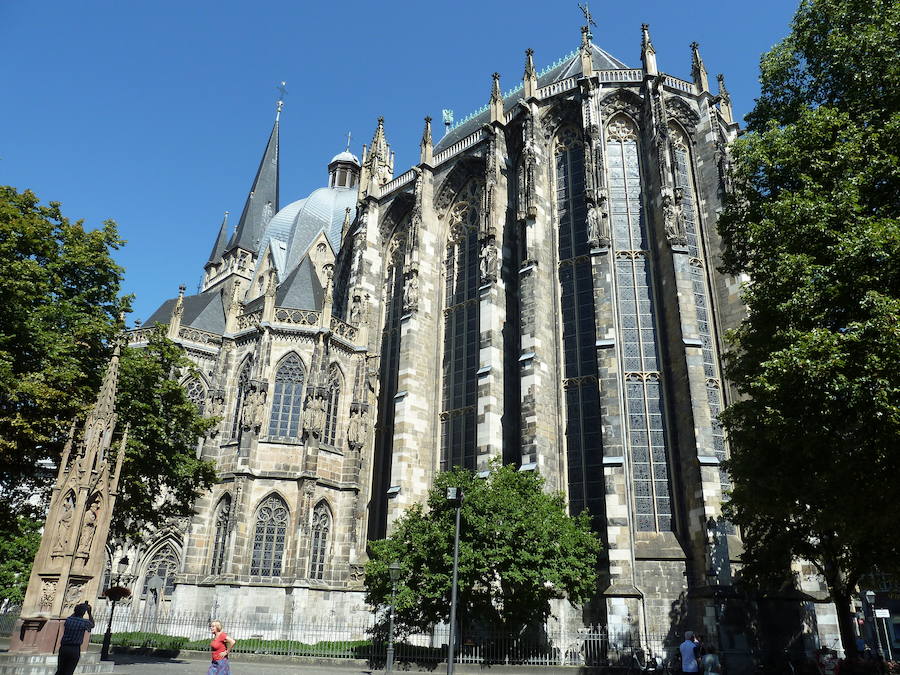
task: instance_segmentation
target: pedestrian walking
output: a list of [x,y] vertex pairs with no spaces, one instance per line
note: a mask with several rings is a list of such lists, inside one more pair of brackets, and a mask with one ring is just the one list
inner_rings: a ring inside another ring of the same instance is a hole
[[212,634],[211,647],[211,664],[208,670],[208,675],[230,675],[230,666],[228,656],[236,641],[224,632],[220,621],[215,620],[210,622],[209,627]]
[[682,673],[698,673],[700,669],[699,664],[699,645],[695,638],[694,631],[686,631],[684,635],[685,639],[679,647],[681,662],[681,669]]
[[[85,632],[90,632],[95,624],[93,620],[91,606],[85,602],[75,606],[72,614],[65,620],[58,655],[58,666],[55,675],[73,675],[81,656],[81,646],[84,640]],[[84,618],[86,613],[88,618]]]
[[718,653],[714,645],[711,644],[706,647],[706,653],[701,657],[700,662],[705,675],[721,675],[722,671],[722,668]]

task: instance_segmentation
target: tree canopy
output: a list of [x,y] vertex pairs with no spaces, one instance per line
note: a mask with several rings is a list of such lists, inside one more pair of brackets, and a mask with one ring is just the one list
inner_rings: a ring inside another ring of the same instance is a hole
[[900,337],[900,5],[893,0],[803,0],[795,17],[790,35],[761,59],[762,94],[747,119],[749,132],[733,146],[733,189],[718,225],[724,243],[723,271],[750,278],[744,289],[747,317],[731,337],[725,372],[743,396],[723,414],[732,453],[727,466],[735,482],[727,514],[742,529],[744,576],[759,582],[786,581],[790,560],[804,559],[813,563],[827,582],[838,609],[844,648],[853,649],[848,597],[863,574],[896,565],[900,551],[894,512],[900,493]]
[[109,353],[109,342],[120,329],[119,316],[128,306],[130,300],[119,296],[123,270],[114,261],[111,253],[123,244],[112,221],[106,221],[100,229],[86,231],[81,220],[73,223],[62,215],[59,202],[42,207],[34,193],[0,185],[0,307],[0,447],[0,531],[17,531],[16,516],[42,510],[31,498],[48,485],[48,475],[37,469],[42,462],[58,460],[70,423],[93,402]]
[[199,460],[197,453],[198,442],[218,420],[203,416],[196,404],[189,399],[181,381],[197,374],[197,369],[179,346],[167,338],[164,326],[156,326],[145,348],[125,348],[120,361],[117,406],[119,430],[129,427],[126,455],[123,463],[120,492],[113,519],[111,536],[137,538],[170,519],[192,516],[194,500],[215,483],[216,478],[213,463]]
[[544,480],[534,472],[518,472],[514,467],[494,464],[487,478],[459,468],[438,475],[425,503],[412,506],[394,525],[391,536],[371,543],[370,558],[365,567],[367,602],[376,606],[391,602],[390,562],[397,561],[403,566],[396,594],[396,624],[401,633],[423,630],[449,617],[456,507],[445,498],[447,487],[461,487],[465,496],[461,512],[458,597],[460,618],[469,623],[476,621],[514,631],[539,623],[550,615],[550,599],[567,597],[572,603],[584,602],[596,592],[599,539],[591,530],[587,512],[573,518],[567,514],[562,496],[543,492]]

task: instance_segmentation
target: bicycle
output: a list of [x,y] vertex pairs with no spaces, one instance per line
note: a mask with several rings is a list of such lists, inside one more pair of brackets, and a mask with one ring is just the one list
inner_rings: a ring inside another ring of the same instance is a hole
[[675,671],[671,671],[670,660],[664,657],[660,659],[654,656],[651,649],[646,651],[641,648],[637,648],[632,650],[629,661],[627,673],[655,673],[669,675]]

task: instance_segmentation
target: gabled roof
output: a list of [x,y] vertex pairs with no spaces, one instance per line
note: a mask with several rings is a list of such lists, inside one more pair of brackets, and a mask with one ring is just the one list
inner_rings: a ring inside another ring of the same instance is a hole
[[324,291],[308,254],[277,288],[275,299],[276,306],[296,309],[319,310],[323,307]]
[[[474,132],[480,127],[490,121],[490,111],[486,109],[477,115],[454,128],[442,138],[434,147],[435,154]],[[567,78],[581,75],[581,57],[577,50],[574,54],[538,77],[538,87],[544,87]],[[592,63],[594,70],[608,70],[629,69],[630,67],[604,50],[591,43]],[[504,112],[511,110],[522,96],[521,88],[517,87],[513,92],[504,98]]]
[[[183,313],[181,321],[181,325],[195,328],[219,335],[225,334],[225,313],[221,293],[217,290],[183,297]],[[143,324],[147,326],[152,326],[157,323],[169,324],[177,298],[166,300]]]
[[215,263],[220,260],[225,250],[228,241],[227,224],[228,212],[226,212],[223,219],[219,232],[215,241],[208,260],[208,263]]

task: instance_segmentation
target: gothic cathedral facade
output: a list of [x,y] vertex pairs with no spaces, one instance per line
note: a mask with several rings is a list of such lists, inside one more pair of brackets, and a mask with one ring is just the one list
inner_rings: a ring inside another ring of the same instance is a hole
[[586,28],[576,52],[539,74],[528,49],[522,83],[504,96],[495,73],[489,105],[434,141],[427,117],[417,165],[397,176],[382,119],[361,160],[345,151],[330,162],[328,185],[282,208],[278,199],[279,120],[272,130],[246,206],[233,233],[224,222],[204,270],[202,292],[170,299],[129,336],[132,346],[143,344],[151,325],[162,322],[198,365],[202,376],[183,383],[198,405],[223,421],[202,444],[202,457],[215,461],[221,480],[184,528],[172,528],[135,571],[138,580],[161,576],[171,608],[288,622],[312,616],[350,618],[365,614],[362,571],[368,540],[384,537],[399,514],[424,498],[437,473],[455,465],[481,471],[495,458],[546,477],[548,488],[565,494],[572,514],[587,509],[604,544],[603,581],[595,602],[571,620],[667,633],[676,609],[713,635],[718,618],[715,599],[729,588],[741,541],[720,512],[729,477],[719,467],[729,451],[717,417],[731,394],[721,372],[722,334],[742,318],[738,281],[716,271],[720,247],[715,225],[728,185],[729,145],[739,131],[721,75],[714,95],[696,43],[692,47],[692,78],[685,81],[659,71],[647,26],[643,26],[641,68],[631,68],[593,44]]

